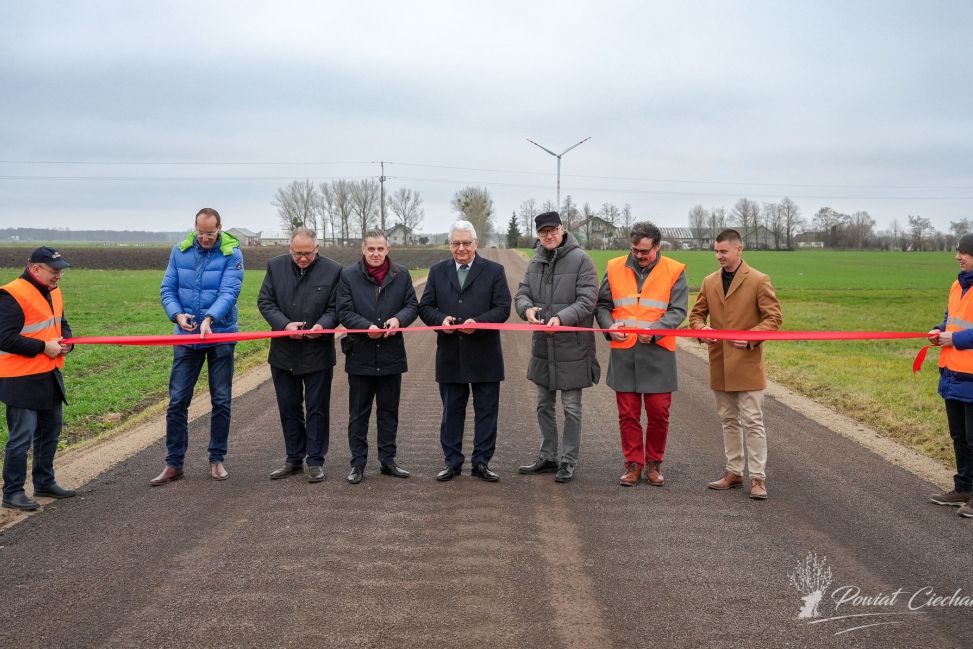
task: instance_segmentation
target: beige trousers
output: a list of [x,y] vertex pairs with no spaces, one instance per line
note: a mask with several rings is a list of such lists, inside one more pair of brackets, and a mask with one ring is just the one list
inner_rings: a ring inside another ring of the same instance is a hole
[[722,425],[726,458],[726,470],[740,476],[744,475],[744,458],[751,478],[766,478],[765,471],[767,456],[767,444],[762,409],[764,390],[727,392],[714,390],[718,413]]

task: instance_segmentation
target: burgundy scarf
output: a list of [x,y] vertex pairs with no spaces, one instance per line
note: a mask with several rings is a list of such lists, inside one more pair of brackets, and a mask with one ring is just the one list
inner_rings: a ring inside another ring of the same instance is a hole
[[363,262],[368,275],[372,277],[380,287],[381,286],[390,267],[390,261],[387,256],[382,265],[378,267],[371,267],[363,257]]

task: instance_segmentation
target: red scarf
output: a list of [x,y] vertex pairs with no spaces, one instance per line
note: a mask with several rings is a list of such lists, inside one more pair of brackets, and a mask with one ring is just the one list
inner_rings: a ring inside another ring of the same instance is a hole
[[363,262],[368,275],[372,277],[380,287],[381,286],[390,267],[390,261],[388,257],[386,257],[382,265],[375,267],[370,266],[363,256]]

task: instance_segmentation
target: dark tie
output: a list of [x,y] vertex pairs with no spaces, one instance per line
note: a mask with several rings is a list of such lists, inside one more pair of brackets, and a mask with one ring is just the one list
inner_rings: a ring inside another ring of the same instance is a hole
[[458,277],[459,285],[461,289],[463,288],[469,272],[469,268],[468,264],[461,264],[458,270]]

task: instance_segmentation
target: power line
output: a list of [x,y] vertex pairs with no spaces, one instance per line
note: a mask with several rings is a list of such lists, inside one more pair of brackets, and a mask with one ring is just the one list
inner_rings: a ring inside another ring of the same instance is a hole
[[[706,179],[657,178],[651,177],[578,174],[563,174],[563,177],[598,180],[641,182],[673,184],[724,185],[729,186],[795,188],[809,189],[818,188],[864,190],[906,190],[929,191],[957,190],[962,191],[973,190],[973,186],[965,185],[882,185],[848,184],[774,183],[755,181],[733,181]],[[0,160],[0,164],[106,166],[313,166],[373,165],[379,161],[353,161],[347,162],[325,161],[112,161],[26,160]],[[401,162],[386,161],[386,164],[410,167],[524,175],[551,176],[550,172],[543,172],[528,170],[487,168],[411,162]],[[0,179],[21,178],[1,175]],[[276,180],[277,178],[265,177],[256,179]],[[29,178],[40,179],[44,177],[35,175]]]

